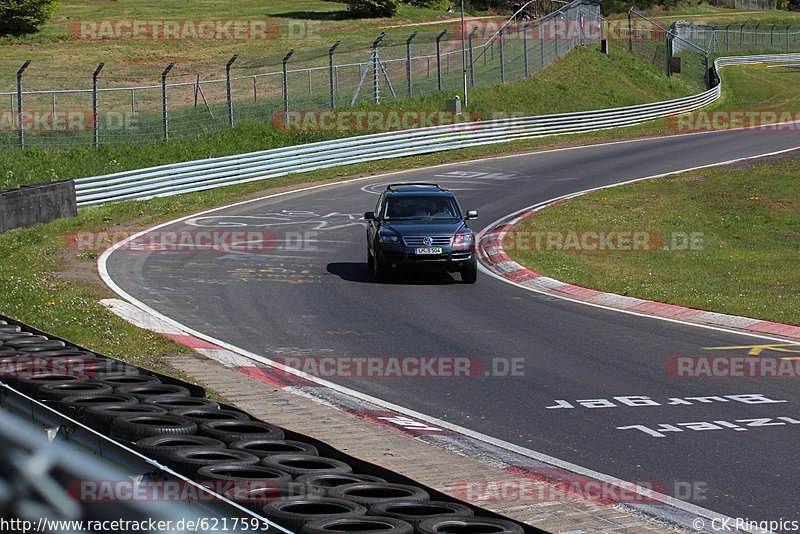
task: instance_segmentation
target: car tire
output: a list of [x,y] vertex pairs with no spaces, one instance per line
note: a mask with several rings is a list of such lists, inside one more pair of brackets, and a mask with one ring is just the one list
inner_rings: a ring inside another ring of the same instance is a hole
[[40,400],[59,400],[63,398],[78,395],[104,395],[112,393],[112,387],[108,385],[94,382],[84,381],[77,382],[71,381],[69,382],[44,384],[37,389],[36,397]]
[[313,445],[297,441],[289,440],[244,439],[233,442],[228,445],[229,448],[235,450],[243,450],[261,458],[281,454],[300,454],[318,456],[318,450]]
[[154,396],[145,398],[142,402],[144,404],[149,404],[162,407],[168,410],[172,410],[184,407],[203,407],[211,409],[219,409],[219,404],[212,399],[204,397],[187,397],[180,395],[156,395]]
[[377,257],[373,257],[373,262],[372,269],[374,280],[378,283],[385,283],[390,281],[390,273],[385,263]]
[[353,483],[335,487],[327,492],[330,497],[345,499],[353,501],[368,507],[376,503],[395,501],[426,501],[430,499],[430,495],[424,490],[416,486],[404,484],[385,484],[363,483]]
[[480,517],[463,517],[459,518],[433,518],[423,521],[417,525],[416,531],[421,534],[441,534],[445,532],[469,532],[475,534],[523,534],[524,530],[521,526],[511,521],[499,519]]
[[164,462],[176,471],[189,478],[194,478],[197,472],[201,467],[213,465],[257,465],[259,460],[256,456],[250,454],[243,451],[234,451],[227,449],[205,448],[193,448],[174,451],[165,458]]
[[470,508],[463,504],[446,501],[423,501],[419,502],[409,501],[389,501],[371,505],[369,509],[369,515],[383,516],[397,518],[416,526],[423,521],[434,518],[445,519],[451,519],[457,517],[470,517],[475,514]]
[[478,268],[477,261],[477,256],[473,252],[473,257],[460,271],[462,282],[468,284],[474,284],[477,279]]
[[362,517],[366,514],[367,508],[351,501],[326,497],[302,497],[300,498],[283,498],[274,500],[263,507],[261,514],[295,533],[301,532],[304,525],[313,521],[324,519],[330,519],[346,517]]
[[115,418],[111,424],[110,433],[112,438],[131,442],[135,442],[143,438],[164,434],[177,435],[191,435],[197,432],[197,424],[188,418],[166,414],[156,414],[154,415],[129,415]]
[[347,463],[331,458],[317,456],[298,454],[283,454],[279,455],[268,456],[262,459],[261,465],[286,471],[294,477],[297,477],[308,474],[331,473],[351,473],[352,469]]
[[386,480],[375,476],[351,473],[323,473],[317,474],[302,475],[296,478],[296,482],[308,486],[307,494],[312,494],[327,495],[330,490],[335,487],[347,484],[366,482],[380,484],[389,484]]
[[138,398],[140,402],[149,397],[159,395],[181,395],[187,397],[191,396],[189,389],[178,385],[158,383],[147,383],[143,384],[131,384],[119,386],[114,388],[114,393],[129,394]]
[[190,419],[199,425],[204,422],[209,421],[218,421],[222,420],[233,421],[249,421],[252,419],[242,412],[205,406],[203,407],[183,407],[171,409],[168,413]]
[[172,453],[180,450],[197,449],[216,449],[221,450],[227,448],[222,441],[203,436],[191,435],[184,435],[161,434],[159,435],[143,438],[135,442],[133,448],[140,453],[149,458],[160,461],[164,460],[169,457]]
[[412,525],[405,521],[396,518],[375,516],[366,516],[362,517],[353,517],[316,520],[305,524],[302,531],[303,534],[332,534],[344,532],[359,532],[369,534],[412,534],[414,530]]
[[109,435],[113,420],[118,417],[129,415],[167,415],[167,410],[161,407],[137,404],[121,404],[112,404],[86,407],[83,412],[82,422],[99,433]]
[[252,420],[254,421],[207,421],[201,424],[198,431],[198,435],[203,435],[219,439],[227,444],[236,441],[244,439],[284,439],[284,434],[283,430],[276,426],[268,423]]

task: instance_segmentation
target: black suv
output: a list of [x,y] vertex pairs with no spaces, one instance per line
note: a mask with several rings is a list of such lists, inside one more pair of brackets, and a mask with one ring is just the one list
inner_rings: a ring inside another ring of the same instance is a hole
[[434,184],[416,183],[390,184],[380,196],[374,212],[366,212],[363,217],[368,221],[367,232],[367,250],[368,264],[378,282],[385,281],[390,273],[399,269],[421,269],[460,272],[462,281],[466,283],[475,283],[477,276],[477,259],[474,235],[465,221],[477,217],[477,211],[462,211],[453,193]]

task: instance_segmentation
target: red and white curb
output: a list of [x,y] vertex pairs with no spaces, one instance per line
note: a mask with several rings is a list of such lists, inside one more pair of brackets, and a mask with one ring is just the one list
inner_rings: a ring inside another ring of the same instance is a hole
[[511,259],[505,252],[502,245],[504,237],[512,227],[523,219],[539,210],[576,196],[598,190],[594,189],[557,198],[512,214],[494,223],[479,234],[477,247],[480,263],[487,270],[503,280],[526,289],[570,300],[631,313],[647,315],[670,320],[709,327],[732,330],[750,335],[777,336],[781,340],[800,341],[800,326],[796,326],[750,318],[694,309],[682,306],[652,301],[605,292],[566,283],[536,273]]

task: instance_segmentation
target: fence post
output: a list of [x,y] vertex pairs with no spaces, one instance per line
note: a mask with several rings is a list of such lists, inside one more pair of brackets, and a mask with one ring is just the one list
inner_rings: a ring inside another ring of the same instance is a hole
[[20,148],[24,150],[24,136],[23,113],[22,79],[22,75],[23,73],[32,61],[30,60],[26,60],[17,73],[17,104],[18,108],[17,113],[17,119],[19,130],[19,138]]
[[168,74],[173,67],[175,63],[170,63],[162,73],[162,103],[163,125],[163,129],[164,139],[169,140],[168,115],[167,95],[166,82],[166,78]]
[[775,27],[774,23],[771,27],[770,32],[770,46],[771,50],[774,50],[774,31]]
[[527,34],[527,30],[529,25],[525,24],[523,27],[523,47],[524,69],[524,74],[525,78],[529,78],[529,61],[528,57]]
[[99,146],[99,131],[98,108],[97,85],[97,79],[100,72],[104,66],[104,62],[101,62],[96,69],[93,74],[92,102],[93,110],[94,147]]
[[372,47],[373,73],[373,85],[375,102],[380,103],[379,85],[380,63],[380,58],[378,48],[380,42],[387,33],[382,32],[373,43]]
[[728,34],[731,24],[728,24],[726,27],[725,31],[726,39],[725,38],[726,46],[726,52],[729,51],[729,36]]
[[285,117],[284,115],[285,124],[289,125],[288,124],[289,120],[289,105],[288,82],[288,76],[287,63],[289,59],[295,50],[291,49],[286,55],[283,59],[282,64],[282,71],[283,75],[282,79],[283,91],[284,109]]
[[553,24],[554,31],[553,32],[554,38],[555,54],[555,58],[553,59],[558,59],[559,55],[559,45],[558,28],[556,27],[557,21],[557,17],[554,17],[553,22],[552,20]]
[[790,49],[789,46],[789,33],[791,26],[792,25],[787,25],[786,30],[786,50],[788,53]]
[[632,30],[631,11],[632,7],[628,12],[628,34],[629,48],[629,52],[632,53]]
[[469,52],[470,74],[470,82],[471,88],[474,88],[474,63],[473,52],[472,39],[474,34],[478,29],[476,26],[470,33],[468,37]]
[[226,83],[227,99],[229,119],[229,127],[233,128],[234,124],[233,111],[232,90],[231,83],[231,67],[234,62],[237,58],[239,54],[234,54],[226,64]]
[[331,110],[335,109],[336,101],[336,95],[335,78],[333,56],[334,52],[339,45],[343,41],[338,40],[329,48],[329,73],[330,95],[330,100]]
[[131,111],[132,115],[135,115],[135,89],[131,89]]
[[544,48],[543,29],[543,23],[539,22],[537,25],[538,29],[540,44],[541,68],[540,70],[544,70],[545,66]]
[[447,30],[443,30],[436,36],[436,54],[437,76],[437,81],[438,91],[441,92],[442,90],[441,61],[440,40],[447,32]]
[[503,33],[504,27],[501,27],[497,35],[498,37],[499,56],[500,64],[500,75],[501,83],[505,83],[504,54],[504,48]]
[[419,32],[415,31],[409,37],[406,42],[406,67],[407,87],[408,97],[411,97],[413,93],[412,82],[411,54],[410,50],[411,42],[417,34]]
[[760,22],[758,25],[757,23],[754,32],[754,37],[755,41],[754,46],[755,47],[757,48],[759,44],[759,38],[758,29],[760,25]]

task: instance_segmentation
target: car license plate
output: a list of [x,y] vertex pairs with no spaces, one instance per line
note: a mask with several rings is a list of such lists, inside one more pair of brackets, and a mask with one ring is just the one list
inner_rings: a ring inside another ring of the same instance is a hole
[[442,252],[442,248],[440,247],[427,247],[423,248],[416,248],[415,254],[419,255],[436,254],[441,254]]

